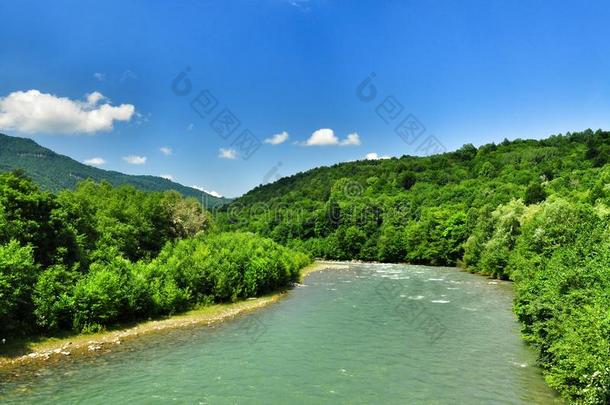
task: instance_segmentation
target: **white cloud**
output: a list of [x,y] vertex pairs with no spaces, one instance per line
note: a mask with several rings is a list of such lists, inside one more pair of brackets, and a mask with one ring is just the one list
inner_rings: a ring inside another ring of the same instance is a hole
[[[112,106],[102,94],[96,91],[86,95],[86,101],[74,100],[64,97],[60,97],[34,90],[18,91],[11,93],[5,97],[0,97],[0,128],[27,133],[92,133],[112,130],[114,121],[129,121],[135,113],[135,107],[130,104],[122,104],[118,106]],[[98,104],[103,100],[105,104]]]
[[173,181],[174,179],[172,175],[168,174],[162,174],[159,176],[167,180]]
[[213,190],[207,191],[209,190],[204,190],[205,193],[206,191],[206,193],[218,198],[221,198],[222,196],[221,194]]
[[148,158],[144,156],[140,156],[130,155],[132,156],[127,156],[123,157],[123,160],[130,164],[138,165],[142,165],[146,163],[147,159]]
[[356,146],[361,144],[360,138],[358,134],[356,133],[351,133],[347,135],[346,139],[342,140],[339,145],[349,146],[350,145]]
[[376,152],[366,153],[365,158],[367,160],[374,160],[385,159],[389,159],[392,157],[388,156],[379,156]]
[[132,71],[128,69],[124,71],[120,80],[121,83],[126,81],[127,80],[137,80],[138,78],[138,76]]
[[221,198],[222,196],[221,194],[213,190],[209,191],[197,185],[192,185],[191,187],[211,195],[215,197]]
[[283,143],[288,140],[289,136],[289,134],[285,131],[282,132],[277,134],[275,134],[271,137],[264,140],[264,143],[274,145],[278,145]]
[[360,145],[361,143],[358,133],[349,133],[345,139],[341,140],[337,137],[332,129],[325,128],[314,131],[312,134],[305,142],[300,143],[301,145],[306,146],[351,146]]
[[106,75],[103,73],[101,73],[97,72],[93,74],[93,76],[96,80],[101,81],[105,81]]
[[299,9],[306,12],[310,10],[309,5],[309,0],[287,0],[290,5]]
[[228,149],[220,148],[218,157],[220,158],[227,159],[236,159],[237,155],[237,152],[233,149]]
[[106,162],[103,158],[99,157],[95,157],[88,159],[84,160],[83,164],[84,163],[88,165],[95,166],[97,166],[104,165]]
[[135,125],[138,126],[142,125],[149,122],[152,115],[152,113],[147,113],[146,115],[136,112],[135,115]]
[[319,129],[312,133],[311,137],[303,144],[306,146],[318,146],[335,145],[339,144],[339,140],[334,133],[333,129]]
[[163,147],[161,147],[160,150],[163,154],[167,156],[172,155],[173,151],[172,148],[165,146]]
[[106,97],[102,94],[99,92],[95,91],[91,93],[86,95],[86,99],[87,99],[86,105],[92,108],[93,108],[101,101],[106,100]]

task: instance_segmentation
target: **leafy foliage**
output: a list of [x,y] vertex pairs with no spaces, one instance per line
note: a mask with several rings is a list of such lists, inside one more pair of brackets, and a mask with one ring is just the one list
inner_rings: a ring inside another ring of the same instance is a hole
[[256,188],[220,210],[215,220],[225,229],[249,230],[268,236],[279,242],[323,258],[377,260],[464,266],[470,271],[515,281],[516,295],[514,310],[522,324],[524,337],[538,349],[540,362],[550,385],[572,402],[610,403],[610,231],[608,227],[610,212],[610,167],[606,165],[610,150],[610,132],[588,130],[580,133],[553,136],[543,140],[516,140],[476,147],[467,145],[455,152],[426,157],[405,156],[386,160],[350,162],[311,170]]
[[143,193],[132,187],[85,181],[73,191],[64,191],[56,195],[41,191],[21,173],[0,174],[0,333],[14,333],[33,323],[43,332],[69,328],[90,331],[118,322],[174,313],[199,305],[243,299],[287,286],[310,259],[298,250],[323,258],[398,261],[464,266],[470,271],[515,281],[516,294],[514,310],[523,327],[523,337],[536,348],[548,382],[571,402],[610,403],[610,196],[610,132],[589,130],[540,140],[517,140],[475,147],[467,144],[458,151],[435,156],[352,162],[310,170],[256,188],[216,213],[214,227],[196,204],[173,193]]
[[37,275],[38,269],[34,262],[32,251],[31,247],[21,247],[18,242],[13,240],[6,245],[0,247],[0,324],[3,329],[15,331],[20,327],[27,324],[31,319],[32,304],[30,299],[32,286]]
[[33,333],[55,333],[62,330],[97,331],[113,324],[175,313],[200,305],[244,299],[284,288],[297,279],[300,269],[311,261],[307,255],[292,251],[268,239],[248,233],[203,233],[210,230],[210,218],[195,199],[186,199],[175,192],[154,193],[139,191],[131,186],[112,187],[109,183],[82,182],[74,191],[65,190],[56,195],[41,191],[22,172],[0,174],[0,335],[5,336]]

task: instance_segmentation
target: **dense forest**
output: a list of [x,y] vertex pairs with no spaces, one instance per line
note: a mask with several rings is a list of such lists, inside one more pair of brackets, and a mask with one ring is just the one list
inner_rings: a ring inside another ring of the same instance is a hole
[[67,188],[74,189],[78,183],[86,179],[97,181],[105,181],[114,186],[131,185],[140,190],[149,191],[164,191],[175,190],[184,196],[196,198],[203,201],[206,207],[211,208],[225,204],[231,200],[223,197],[216,197],[194,188],[185,186],[161,177],[146,175],[129,175],[113,171],[105,170],[80,163],[66,156],[58,154],[53,151],[39,145],[31,139],[7,136],[0,133],[0,172],[22,170],[43,190],[57,192]]
[[516,293],[514,310],[522,326],[523,336],[539,351],[539,361],[550,385],[571,401],[591,403],[610,403],[610,168],[610,132],[588,130],[583,132],[552,136],[542,140],[518,140],[480,146],[466,145],[454,152],[426,157],[407,157],[351,162],[311,170],[254,189],[214,215],[225,230],[248,231],[270,237],[277,242],[319,257],[335,259],[354,259],[461,266],[472,272],[515,281]]
[[310,262],[310,257],[419,263],[439,265],[459,265],[471,272],[515,281],[514,311],[522,325],[523,337],[536,348],[548,383],[569,400],[584,403],[610,403],[610,164],[610,132],[588,130],[539,140],[518,140],[480,146],[466,145],[457,151],[433,156],[351,162],[311,170],[256,188],[229,205],[209,213],[196,201],[172,191],[147,192],[128,186],[115,187],[107,182],[82,181],[75,189],[52,193],[38,187],[22,170],[0,174],[0,336],[13,338],[33,334],[51,335],[64,331],[96,331],[114,324],[162,316],[213,303],[235,301],[284,288],[297,279],[299,270]]
[[258,296],[287,287],[298,278],[300,269],[311,261],[307,255],[292,251],[266,238],[246,233],[222,233],[215,230],[210,216],[195,199],[186,199],[176,192],[144,192],[129,186],[114,187],[105,182],[83,181],[74,191],[65,190],[55,194],[41,190],[21,172],[10,172],[0,175],[0,337],[9,340],[35,334],[49,335],[64,331],[93,332],[117,323],[129,322],[172,314],[202,305],[233,301]]

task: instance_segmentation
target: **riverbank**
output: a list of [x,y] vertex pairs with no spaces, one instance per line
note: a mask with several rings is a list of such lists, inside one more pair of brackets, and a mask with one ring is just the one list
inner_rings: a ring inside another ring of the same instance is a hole
[[[9,371],[13,368],[37,363],[57,361],[66,356],[88,355],[112,351],[112,347],[123,343],[129,340],[154,333],[192,326],[204,325],[209,326],[237,316],[266,306],[280,299],[284,292],[274,294],[229,304],[218,304],[194,310],[165,319],[146,321],[127,328],[122,328],[91,334],[78,334],[71,336],[59,338],[55,337],[26,342],[22,345],[18,344],[16,351],[0,355],[0,371]],[[28,353],[19,355],[18,351],[23,351],[23,345]]]
[[316,260],[315,262],[301,270],[299,281],[301,283],[303,283],[305,278],[310,274],[318,271],[330,269],[340,270],[343,269],[348,269],[350,262],[342,261],[320,260]]
[[[287,292],[280,292],[268,295],[234,303],[207,306],[163,319],[146,321],[126,326],[118,326],[114,329],[92,334],[78,334],[62,337],[34,338],[13,342],[7,342],[0,355],[0,372],[9,372],[15,368],[25,366],[58,361],[67,356],[95,355],[112,351],[113,347],[135,338],[151,334],[180,328],[198,326],[211,326],[269,305],[282,298]],[[347,268],[346,264],[338,262],[317,261],[302,269],[299,278],[301,284],[310,273],[330,268]]]
[[420,402],[491,402],[552,404],[554,399],[535,365],[535,354],[522,343],[510,309],[513,293],[509,285],[490,285],[486,279],[448,268],[394,264],[323,263],[308,269],[303,285],[298,285],[277,302],[262,309],[213,326],[186,327],[139,338],[91,355],[60,357],[55,361],[16,369],[0,383],[0,403],[156,402],[203,403],[229,402],[274,403],[359,402],[363,399],[383,403]]

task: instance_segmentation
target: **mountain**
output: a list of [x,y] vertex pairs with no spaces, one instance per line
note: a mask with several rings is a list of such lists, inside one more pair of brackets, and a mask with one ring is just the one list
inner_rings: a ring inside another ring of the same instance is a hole
[[[610,132],[586,130],[562,135],[554,135],[542,140],[527,139],[505,140],[501,143],[483,145],[478,148],[469,144],[455,151],[431,156],[404,156],[397,158],[346,162],[307,170],[252,189],[232,202],[233,208],[263,205],[277,208],[301,210],[312,208],[320,208],[322,204],[344,200],[387,200],[393,198],[410,200],[420,209],[426,206],[434,207],[449,202],[466,206],[503,203],[523,196],[527,187],[535,183],[541,184],[554,194],[576,192],[576,188],[585,193],[590,185],[583,176],[577,184],[564,184],[559,179],[567,180],[580,170],[586,176],[594,176],[600,168],[610,162]],[[275,226],[281,223],[276,220],[268,223]]]
[[[277,242],[294,246],[299,245],[315,256],[341,260],[352,259],[390,261],[452,265],[464,260],[464,244],[474,230],[474,226],[487,220],[495,209],[519,199],[527,205],[557,198],[591,205],[610,204],[610,185],[605,182],[605,175],[610,169],[610,131],[588,131],[554,136],[542,140],[520,139],[475,147],[469,143],[456,151],[430,156],[403,156],[399,158],[354,161],[308,170],[253,189],[223,208],[218,220],[230,229],[252,231],[271,237]],[[493,275],[510,278],[509,271],[488,269]]]
[[49,149],[42,147],[31,139],[15,137],[0,134],[0,172],[21,169],[43,189],[55,192],[65,188],[73,189],[80,180],[91,179],[97,181],[106,181],[115,186],[127,184],[145,191],[158,191],[175,190],[185,196],[197,198],[200,202],[203,198],[204,205],[209,208],[217,207],[228,203],[232,199],[216,197],[191,187],[185,186],[160,177],[145,175],[129,175],[114,171],[104,170],[83,164],[69,157],[58,154]]
[[[404,156],[400,158],[351,162],[310,170],[252,190],[218,211],[215,222],[224,229],[256,232],[294,249],[300,249],[316,257],[344,260],[352,259],[460,266],[471,272],[514,281],[515,298],[513,309],[522,326],[523,337],[538,351],[538,361],[550,385],[570,403],[610,404],[610,232],[610,131],[587,131],[555,136],[540,140],[516,140],[480,146],[465,145],[457,151],[426,157]],[[422,325],[430,322],[426,315],[428,306],[422,306]],[[451,285],[446,296],[451,297],[451,290],[461,287]],[[478,310],[485,313],[484,304]]]

